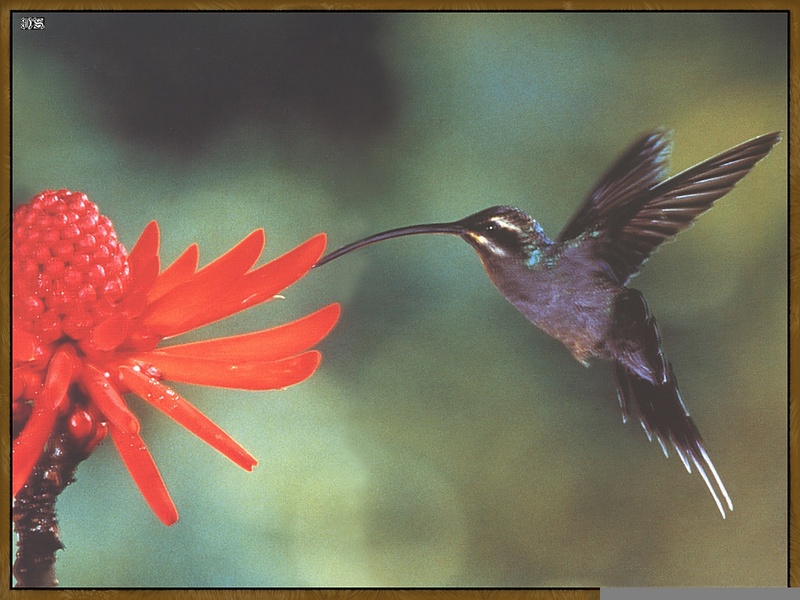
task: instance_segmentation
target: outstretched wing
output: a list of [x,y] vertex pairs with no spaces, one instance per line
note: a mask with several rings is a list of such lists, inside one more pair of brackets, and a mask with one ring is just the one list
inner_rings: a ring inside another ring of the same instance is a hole
[[666,132],[658,131],[643,137],[631,146],[603,177],[595,189],[578,210],[558,237],[561,242],[584,236],[592,254],[604,261],[621,284],[627,282],[661,243],[670,240],[693,223],[696,218],[711,207],[714,202],[729,192],[780,139],[780,132],[769,133],[749,140],[663,181],[665,175],[670,144]]
[[559,241],[576,238],[585,232],[596,230],[623,208],[641,201],[644,194],[667,176],[669,158],[672,148],[670,132],[660,129],[641,137],[630,146],[602,176],[591,193],[585,200],[559,235]]

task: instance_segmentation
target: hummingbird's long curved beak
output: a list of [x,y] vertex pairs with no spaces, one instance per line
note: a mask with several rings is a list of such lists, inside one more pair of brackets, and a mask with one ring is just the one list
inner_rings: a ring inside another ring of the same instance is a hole
[[317,262],[313,267],[319,267],[343,255],[360,248],[369,245],[385,240],[398,237],[420,234],[432,234],[437,233],[444,234],[463,235],[466,229],[458,222],[452,222],[450,223],[434,223],[403,227],[381,232],[346,245],[326,255]]

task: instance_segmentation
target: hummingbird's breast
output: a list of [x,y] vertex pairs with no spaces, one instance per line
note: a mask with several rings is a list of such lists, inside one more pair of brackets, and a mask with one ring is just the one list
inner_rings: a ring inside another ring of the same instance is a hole
[[586,364],[590,357],[610,358],[605,348],[613,325],[613,309],[616,297],[623,290],[596,263],[583,261],[559,254],[554,246],[535,249],[528,260],[496,265],[486,269],[492,281],[508,300],[536,326],[564,344],[578,361]]

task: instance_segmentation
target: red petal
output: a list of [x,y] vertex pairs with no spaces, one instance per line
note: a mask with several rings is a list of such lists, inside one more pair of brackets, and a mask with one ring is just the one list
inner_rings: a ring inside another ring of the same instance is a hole
[[151,221],[144,229],[138,240],[128,256],[128,260],[133,276],[137,278],[137,272],[141,272],[147,263],[154,257],[158,257],[159,241],[159,229],[156,221]]
[[58,412],[50,406],[43,406],[35,408],[22,431],[13,444],[12,471],[12,492],[14,497],[21,490],[30,475],[48,440],[54,426]]
[[187,280],[196,273],[199,257],[199,250],[197,244],[192,244],[168,267],[158,276],[155,283],[148,293],[148,301],[152,303],[159,298]]
[[100,369],[93,365],[86,363],[81,376],[81,382],[86,391],[97,407],[110,422],[126,433],[134,434],[139,432],[140,426],[135,416],[128,408],[122,396]]
[[[152,256],[136,265],[131,267],[132,280],[126,294],[130,295],[136,292],[143,292],[146,296],[154,284],[159,275],[160,265],[160,261],[158,256]],[[128,305],[123,298],[123,306]]]
[[[228,294],[237,287],[238,280],[255,262],[260,254],[264,244],[264,232],[260,229],[252,233],[236,246],[225,254],[196,273],[189,279],[148,306],[142,317],[143,326],[165,338],[189,330],[184,324],[188,321],[198,320],[198,316],[205,315],[222,294]],[[203,324],[211,322],[200,317]]]
[[208,298],[208,309],[202,318],[186,323],[184,331],[190,330],[244,310],[272,298],[276,294],[297,281],[308,272],[321,256],[325,248],[326,238],[325,234],[319,234],[292,250],[251,272],[246,274],[233,289],[221,290]]
[[[284,325],[252,333],[166,347],[153,351],[153,355],[192,358],[209,359],[236,362],[271,361],[294,355],[311,347],[327,335],[336,322],[340,314],[339,304],[332,304],[307,316]],[[144,355],[136,354],[146,360],[150,361],[150,354]]]
[[109,351],[115,349],[122,343],[127,335],[128,331],[129,318],[121,314],[117,314],[112,316],[96,326],[91,333],[91,344],[94,349],[102,351]]
[[49,366],[45,382],[34,401],[34,409],[24,428],[13,443],[12,474],[12,490],[14,497],[24,485],[38,460],[52,432],[60,405],[64,402],[74,372],[73,358],[65,348],[61,347],[54,354]]
[[252,456],[222,429],[182,397],[173,390],[156,379],[149,377],[140,371],[123,365],[120,369],[126,384],[130,387],[131,391],[147,401],[238,465],[250,472],[257,463],[256,459]]
[[21,397],[25,390],[27,378],[27,372],[30,370],[26,367],[15,367],[12,371],[12,393],[11,397],[15,400]]
[[[128,257],[128,262],[130,266],[131,280],[126,291],[126,297],[123,301],[123,306],[137,315],[144,306],[144,298],[138,299],[142,292],[146,293],[153,285],[160,271],[160,263],[158,255],[159,245],[159,230],[156,221],[151,221],[146,227]],[[140,304],[138,310],[130,306],[132,304]]]
[[12,340],[12,357],[15,362],[29,362],[43,356],[44,352],[38,341],[34,335],[28,332],[21,330],[14,330]]
[[109,430],[114,443],[126,467],[147,503],[161,522],[168,526],[174,524],[178,519],[178,513],[152,457],[141,437],[136,433],[123,431],[109,422]]
[[258,361],[240,362],[196,358],[176,357],[155,352],[143,354],[135,354],[136,358],[150,363],[163,374],[166,379],[201,385],[239,389],[256,390],[281,389],[297,383],[309,377],[316,369],[322,356],[315,350],[284,359],[275,361]]

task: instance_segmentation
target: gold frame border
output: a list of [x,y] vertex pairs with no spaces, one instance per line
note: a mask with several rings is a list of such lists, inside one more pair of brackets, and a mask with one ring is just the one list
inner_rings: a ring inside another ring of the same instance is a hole
[[[800,220],[797,216],[797,199],[798,157],[791,151],[797,138],[798,112],[796,108],[800,82],[797,10],[790,0],[773,2],[733,1],[705,1],[700,5],[690,0],[662,0],[658,2],[576,1],[507,0],[499,2],[439,2],[380,0],[353,2],[285,2],[266,0],[243,0],[210,2],[186,0],[158,0],[65,2],[57,0],[41,0],[34,2],[11,0],[0,8],[0,39],[2,43],[0,58],[3,79],[2,112],[10,117],[10,41],[11,11],[80,10],[401,10],[559,10],[582,11],[660,10],[788,11],[790,27],[789,130],[787,137],[790,145],[789,178],[790,201],[789,256],[789,343],[790,349],[800,337],[800,305],[795,294],[800,288],[799,246]],[[478,590],[341,589],[175,590],[107,590],[92,593],[139,600],[155,596],[176,595],[193,600],[216,598],[242,599],[268,596],[283,600],[419,600],[431,598],[438,600],[458,599],[481,600],[600,600],[599,588],[588,589]],[[0,165],[5,182],[0,197],[0,314],[0,407],[5,414],[10,414],[10,129],[9,118],[0,120]],[[793,399],[794,387],[791,374],[797,361],[790,351],[789,412],[789,551],[788,579],[790,587],[800,587],[798,501],[800,497],[800,478],[792,468],[800,459],[800,411]],[[0,544],[0,578],[4,587],[11,583],[10,464],[10,424],[8,419],[0,419],[0,527],[5,541]],[[25,590],[14,592],[18,599],[82,596],[87,592],[67,590]]]

